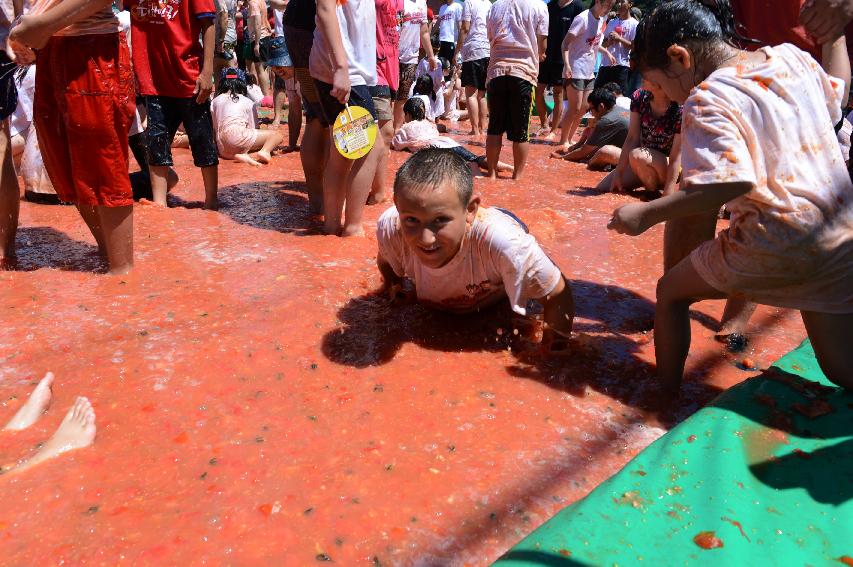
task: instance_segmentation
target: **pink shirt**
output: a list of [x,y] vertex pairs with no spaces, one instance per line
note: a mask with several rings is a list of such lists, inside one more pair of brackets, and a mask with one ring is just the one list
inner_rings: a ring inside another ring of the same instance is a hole
[[377,77],[377,85],[388,86],[395,92],[399,86],[399,47],[400,35],[398,29],[398,15],[403,9],[403,0],[375,0],[376,18]]

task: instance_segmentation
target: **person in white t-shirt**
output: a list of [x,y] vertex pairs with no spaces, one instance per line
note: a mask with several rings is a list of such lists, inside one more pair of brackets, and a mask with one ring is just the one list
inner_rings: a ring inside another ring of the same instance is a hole
[[450,149],[422,149],[405,162],[396,175],[394,186],[394,207],[386,211],[377,222],[378,268],[383,277],[384,289],[392,298],[408,294],[419,302],[438,309],[459,313],[469,313],[489,307],[508,298],[513,311],[526,316],[529,302],[538,301],[544,309],[545,343],[555,346],[571,335],[574,309],[571,289],[560,270],[547,256],[519,219],[506,210],[480,207],[480,196],[473,194],[473,177],[467,162]]
[[411,89],[416,77],[416,71],[419,59],[419,49],[423,49],[429,65],[433,70],[438,64],[433,52],[430,37],[430,29],[427,18],[427,7],[426,0],[404,0],[403,12],[401,19],[399,37],[399,84],[394,103],[394,127],[395,131],[401,127],[404,121],[403,107],[410,95]]
[[470,135],[478,136],[486,130],[488,119],[488,107],[484,99],[486,92],[486,79],[489,65],[490,49],[486,23],[491,4],[490,0],[466,0],[462,12],[458,41],[452,60],[454,66],[460,51],[462,60],[461,85],[464,89],[471,127]]
[[607,64],[609,60],[605,58],[596,77],[595,88],[602,87],[608,83],[615,82],[619,84],[623,92],[628,88],[630,72],[630,52],[636,32],[638,21],[631,16],[632,4],[630,0],[621,0],[616,4],[617,17],[608,22],[604,35],[604,45],[615,59],[615,63],[611,65]]
[[612,63],[616,59],[602,46],[606,24],[606,17],[616,0],[595,0],[591,8],[577,16],[573,21],[563,40],[562,47],[564,64],[565,96],[568,108],[561,122],[561,135],[558,149],[551,156],[562,158],[568,150],[574,135],[586,110],[587,105],[586,98],[593,88],[595,79],[595,66],[598,52]]
[[[500,155],[503,133],[513,144],[513,179],[519,179],[523,174],[529,149],[529,124],[533,89],[537,81],[540,61],[544,61],[549,22],[548,9],[541,0],[498,0],[490,9],[487,19],[487,29],[491,52],[487,77],[488,104],[490,117],[487,134],[486,153],[490,164],[496,164]],[[497,168],[491,167],[489,173],[490,178],[497,178]]]
[[440,48],[438,56],[448,59],[455,65],[455,60],[452,60],[458,39],[458,35],[463,11],[462,5],[454,0],[443,0],[446,2],[440,7],[437,20],[439,28],[439,38]]
[[[309,58],[309,71],[314,80],[318,97],[318,103],[308,102],[324,127],[329,129],[346,104],[364,107],[376,119],[376,113],[369,87],[375,85],[377,80],[376,49],[376,16],[374,0],[351,0],[339,6],[336,0],[318,0],[314,39]],[[374,145],[367,155],[356,160],[350,160],[337,151],[331,140],[323,176],[324,230],[327,234],[348,236],[363,235],[362,218],[380,155],[384,149],[383,138],[378,136]]]

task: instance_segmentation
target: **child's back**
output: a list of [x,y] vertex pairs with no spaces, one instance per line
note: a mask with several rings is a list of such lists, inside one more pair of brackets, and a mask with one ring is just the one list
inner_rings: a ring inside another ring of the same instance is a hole
[[226,92],[215,97],[211,104],[213,116],[214,125],[217,132],[221,132],[233,127],[255,129],[255,114],[254,110],[255,106],[252,100],[243,95],[236,95]]
[[849,274],[853,273],[853,188],[831,124],[839,122],[842,82],[827,76],[814,60],[792,45],[763,48],[766,61],[753,65],[740,65],[720,68],[697,87],[685,103],[684,152],[683,161],[685,185],[747,181],[754,188],[726,205],[732,213],[731,228],[716,241],[708,242],[693,256],[694,265],[702,277],[718,290],[746,292],[761,301],[785,307],[825,312],[848,311],[853,300],[853,286],[849,286]]

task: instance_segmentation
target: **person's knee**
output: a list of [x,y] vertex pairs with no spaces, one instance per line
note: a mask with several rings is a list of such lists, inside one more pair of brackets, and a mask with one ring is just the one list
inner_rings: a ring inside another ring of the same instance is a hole
[[647,167],[651,165],[651,157],[649,153],[645,148],[640,147],[632,150],[629,156],[630,165],[636,170],[637,167]]
[[665,307],[674,307],[679,306],[688,307],[694,301],[690,298],[685,297],[679,292],[679,288],[671,272],[667,272],[658,280],[656,288],[656,300],[658,308]]

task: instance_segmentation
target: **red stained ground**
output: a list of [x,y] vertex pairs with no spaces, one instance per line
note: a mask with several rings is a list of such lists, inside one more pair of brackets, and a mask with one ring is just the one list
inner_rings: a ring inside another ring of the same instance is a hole
[[[651,327],[655,283],[661,272],[661,227],[633,240],[605,230],[612,209],[636,197],[595,194],[591,187],[602,177],[579,166],[546,159],[550,146],[535,145],[524,182],[475,182],[486,204],[506,207],[521,216],[573,284],[584,348],[569,358],[550,360],[519,355],[510,315],[500,309],[474,317],[451,317],[412,307],[393,308],[369,293],[378,286],[374,236],[344,240],[316,235],[306,213],[306,195],[297,153],[283,156],[261,170],[226,161],[221,167],[221,212],[203,212],[201,180],[185,150],[175,151],[182,179],[167,210],[139,206],[135,211],[137,268],[124,279],[101,275],[92,240],[74,208],[22,204],[18,247],[21,271],[0,273],[0,422],[12,415],[44,371],[55,371],[54,402],[48,413],[28,432],[0,434],[0,463],[13,463],[51,433],[76,395],[88,395],[97,411],[98,435],[94,446],[61,457],[17,477],[0,477],[0,556],[6,564],[248,564],[305,565],[331,560],[340,565],[486,565],[564,506],[584,496],[670,427],[726,388],[758,372],[741,370],[712,337],[723,304],[706,301],[695,308],[688,380],[678,405],[662,413],[653,395]],[[799,343],[804,334],[798,314],[761,307],[752,321],[756,332],[748,355],[762,368]],[[368,230],[387,204],[368,208]],[[406,155],[393,152],[390,165],[396,169]]]

